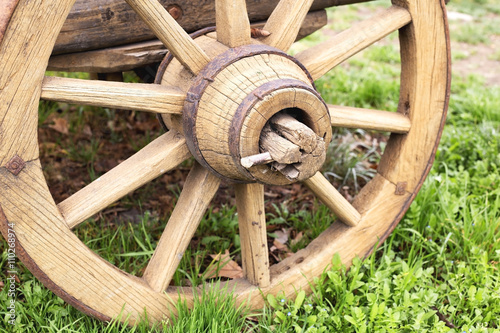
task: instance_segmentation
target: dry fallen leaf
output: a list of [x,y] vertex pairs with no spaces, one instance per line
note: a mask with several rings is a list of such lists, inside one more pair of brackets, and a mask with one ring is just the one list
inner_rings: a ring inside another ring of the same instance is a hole
[[[228,250],[227,249],[223,255],[219,254],[215,255],[209,255],[214,259],[214,263],[207,270],[204,274],[205,278],[209,279],[210,278],[220,277],[224,277],[232,279],[243,278],[243,270],[235,261],[231,260],[231,258]],[[216,272],[219,267],[218,273]]]
[[63,134],[69,134],[69,132],[68,123],[66,119],[62,118],[56,118],[52,121],[54,121],[54,124],[49,125],[48,127],[55,130],[56,131]]
[[297,234],[293,239],[292,239],[290,243],[291,243],[292,246],[298,243],[303,237],[303,233],[302,231],[298,233]]
[[279,241],[280,240],[275,239],[273,242],[273,245],[270,250],[272,251],[277,250],[285,252],[287,252],[289,251],[288,247]]
[[284,244],[288,241],[290,233],[291,228],[287,229],[283,228],[282,230],[278,230],[274,232],[276,235],[277,236],[276,239],[278,241],[282,244]]

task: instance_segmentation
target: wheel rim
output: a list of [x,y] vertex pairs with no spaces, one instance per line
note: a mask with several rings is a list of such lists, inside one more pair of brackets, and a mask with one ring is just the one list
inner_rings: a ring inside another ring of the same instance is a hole
[[[84,83],[68,80],[44,79],[45,66],[58,33],[74,0],[33,2],[19,1],[0,45],[0,58],[4,67],[0,73],[1,128],[0,165],[1,180],[0,195],[2,233],[7,236],[8,223],[15,223],[17,253],[26,266],[51,290],[77,308],[102,320],[117,317],[120,313],[129,314],[131,322],[136,322],[147,311],[148,318],[157,321],[174,313],[173,305],[181,296],[191,303],[193,295],[187,290],[170,287],[163,293],[178,262],[175,256],[188,242],[219,184],[219,179],[198,164],[193,168],[166,230],[142,279],[122,272],[93,253],[72,233],[71,228],[130,191],[130,187],[94,192],[99,186],[91,184],[65,202],[56,205],[47,188],[38,157],[37,132],[37,107],[39,98],[112,106],[119,105],[142,108],[125,98],[109,102],[105,91],[118,91],[125,88],[119,84]],[[268,249],[256,250],[265,235],[251,227],[264,225],[263,202],[263,186],[259,184],[240,184],[235,186],[242,238],[242,252],[258,254],[258,259],[243,253],[246,279],[227,281],[228,286],[235,286],[237,302],[249,301],[252,308],[263,307],[265,294],[282,292],[289,298],[300,289],[309,289],[312,278],[322,273],[336,252],[348,266],[354,256],[365,256],[390,234],[410,205],[430,169],[443,125],[449,97],[449,43],[444,3],[401,0],[373,20],[367,20],[348,32],[370,44],[401,27],[402,71],[399,116],[391,120],[372,125],[377,129],[391,129],[393,133],[380,163],[378,174],[359,193],[352,204],[345,204],[332,186],[318,173],[304,182],[344,223],[335,223],[304,249],[268,269],[265,257]],[[103,176],[100,181],[107,184],[127,170],[138,186],[178,165],[190,155],[183,136],[173,130],[153,142],[118,169]],[[195,73],[200,72],[215,55],[192,42],[162,10],[157,1],[126,1],[149,22],[152,29],[184,67]],[[286,52],[294,40],[300,24],[312,1],[297,2],[282,0],[265,27],[273,33],[261,41]],[[125,90],[147,104],[144,111],[169,113],[167,123],[180,130],[183,122],[179,120],[185,97],[183,88],[134,86],[126,86]],[[300,53],[296,57],[316,79],[367,45],[343,46],[342,41],[353,42],[342,36],[331,42]],[[244,1],[236,1],[240,6],[229,6],[230,1],[217,1],[218,42],[230,47],[252,44],[246,24],[236,29],[228,29],[233,21],[245,22]],[[338,126],[365,125],[344,114],[340,108],[330,107],[331,123]],[[171,250],[170,230],[181,231],[185,236]],[[89,193],[102,193],[113,192],[107,200],[91,200]],[[336,44],[342,52],[318,52]],[[364,27],[375,24],[377,28],[364,35]],[[55,17],[49,30],[45,14]],[[411,127],[407,126],[400,116],[408,118]],[[94,208],[83,209],[81,201]],[[147,169],[146,164],[154,165],[154,170]],[[163,19],[153,19],[155,12]],[[94,94],[95,88],[105,93]],[[142,177],[133,177],[140,170]],[[80,94],[74,97],[75,88]]]

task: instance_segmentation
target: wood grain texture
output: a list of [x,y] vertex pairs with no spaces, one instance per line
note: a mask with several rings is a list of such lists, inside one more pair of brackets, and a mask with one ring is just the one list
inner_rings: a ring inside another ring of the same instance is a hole
[[186,96],[182,91],[177,88],[152,84],[130,83],[75,79],[56,77],[45,77],[42,84],[41,98],[47,100],[77,104],[88,105],[128,110],[146,111],[156,113],[162,113],[181,114]]
[[169,284],[181,260],[183,255],[191,240],[205,212],[217,190],[221,181],[209,171],[205,169],[198,164],[194,165],[187,178],[180,196],[152,257],[144,273],[143,277],[153,290],[159,292],[163,292]]
[[[196,123],[196,134],[200,150],[205,160],[220,173],[229,177],[245,180],[231,155],[229,133],[233,119],[240,105],[246,97],[263,84],[281,79],[295,79],[310,84],[306,74],[289,59],[279,55],[273,55],[264,54],[245,58],[226,67],[215,77],[213,82],[207,87],[199,102]],[[274,108],[260,109],[247,117],[251,127],[262,125],[252,138],[252,147],[256,150],[241,156],[246,156],[259,153],[259,136],[265,122],[276,112],[280,111],[280,104],[276,102]],[[296,91],[292,89],[288,95],[293,99]]]
[[411,127],[410,119],[406,116],[400,113],[386,111],[366,109],[334,105],[328,105],[332,126],[337,127],[354,128],[371,130],[384,131],[395,133],[407,133]]
[[79,52],[53,56],[50,58],[47,70],[52,71],[86,72],[97,73],[123,72],[131,70],[151,64],[160,62],[168,52],[162,42],[158,40],[139,42],[123,46],[111,47],[93,51]]
[[432,164],[439,139],[436,143],[435,138],[440,136],[446,115],[449,98],[451,75],[451,61],[449,57],[449,39],[444,4],[439,1],[428,1],[416,3],[412,1],[393,1],[397,5],[404,6],[411,14],[413,18],[412,23],[400,31],[401,55],[402,68],[400,97],[398,112],[407,115],[413,124],[407,135],[392,135],[379,165],[378,171],[394,184],[407,182],[407,190],[411,192],[415,191],[421,182],[422,175],[426,175]]
[[391,33],[412,21],[409,11],[399,6],[393,6],[372,17],[354,25],[350,28],[345,30],[326,41],[297,54],[296,58],[305,65],[315,80],[319,78],[332,69],[344,61]]
[[301,161],[301,155],[300,146],[297,145],[284,138],[274,131],[273,131],[269,125],[266,125],[262,131],[259,144],[263,152],[269,152],[273,160],[279,163],[288,164],[297,163]]
[[158,38],[177,59],[186,67],[196,74],[211,60],[204,52],[172,17],[162,5],[156,0],[126,0],[129,5],[138,13]]
[[250,283],[262,288],[268,287],[270,283],[269,262],[269,258],[267,242],[267,234],[264,201],[264,185],[260,184],[238,184],[234,186],[238,216],[239,231],[241,243],[242,261],[243,271],[246,278]]
[[172,169],[189,157],[190,155],[184,139],[180,134],[175,131],[170,131],[152,142],[135,154],[117,166],[65,200],[58,204],[59,209],[65,220],[69,228],[73,228],[85,220],[131,192],[155,178]]
[[[7,162],[17,154],[25,161],[35,160],[39,153],[37,143],[37,121],[28,121],[37,119],[41,83],[45,72],[44,65],[48,59],[56,37],[53,31],[59,31],[72,5],[73,1],[65,0],[56,5],[52,2],[42,3],[35,1],[29,5],[24,1],[19,2],[11,18],[10,23],[5,31],[3,39],[0,45],[0,141],[0,166],[5,166]],[[48,22],[38,10],[53,13],[56,18]]]
[[217,40],[228,47],[235,47],[249,44],[251,43],[250,32],[250,23],[248,17],[245,0],[216,0],[216,22]]
[[[72,1],[58,0],[20,0],[0,48],[0,158],[4,161],[17,154],[28,160],[26,166],[17,176],[8,171],[4,163],[0,164],[0,223],[4,233],[6,222],[14,223],[21,258],[43,283],[82,311],[106,319],[122,313],[133,323],[138,321],[146,307],[149,320],[157,322],[174,313],[173,304],[181,297],[191,304],[192,295],[183,295],[185,289],[167,288],[167,294],[155,291],[144,281],[117,269],[91,251],[72,233],[54,202],[47,187],[40,164],[37,159],[36,110],[45,68],[50,52],[50,44],[54,41],[57,30],[70,7]],[[411,118],[412,126],[408,134],[392,136],[378,175],[362,189],[352,205],[362,216],[357,226],[348,227],[341,223],[335,223],[304,249],[270,268],[271,277],[269,287],[258,287],[245,280],[229,282],[225,286],[234,291],[239,304],[249,300],[252,308],[263,307],[266,293],[282,294],[289,299],[301,289],[310,290],[311,280],[322,273],[337,252],[347,267],[355,256],[365,256],[391,232],[409,206],[429,170],[442,127],[449,94],[449,48],[444,5],[433,0],[400,1],[396,4],[407,7],[415,21],[401,31],[403,72],[400,107],[399,112]],[[408,180],[406,192],[394,185]],[[278,105],[285,102],[280,98],[276,98]]]
[[301,25],[314,0],[281,0],[276,7],[269,18],[264,28],[267,31],[271,33],[271,35],[262,39],[262,42],[286,52],[291,46],[296,39]]
[[299,251],[292,256],[275,265],[271,266],[271,284],[266,288],[258,288],[243,280],[234,281],[226,286],[231,289],[235,287],[235,293],[238,305],[244,303],[255,309],[262,308],[265,303],[265,297],[268,293],[283,295],[286,299],[294,297],[299,290],[311,291],[311,277],[318,276],[330,265],[334,254],[338,254],[343,264],[349,267],[354,257],[365,257],[390,234],[386,232],[392,229],[399,221],[408,207],[411,194],[407,193],[401,196],[395,195],[395,185],[378,175],[362,189],[359,195],[360,199],[353,202],[354,207],[362,212],[361,219],[357,226],[349,227],[342,223],[334,223],[304,249]]
[[102,319],[116,317],[120,312],[129,317],[130,323],[138,322],[144,313],[144,307],[148,308],[148,319],[157,321],[161,320],[165,314],[175,310],[174,305],[179,296],[175,294],[168,297],[163,294],[153,292],[142,280],[117,269],[85,246],[67,226],[54,203],[47,187],[39,160],[29,162],[17,178],[4,168],[0,168],[0,194],[1,206],[7,222],[14,223],[18,249],[23,248],[23,260],[28,260],[28,266],[42,282],[79,309]]
[[[127,71],[162,61],[168,51],[160,40],[152,40],[152,41],[140,42],[122,46],[110,47],[99,50],[81,52],[52,56],[49,61],[48,70],[55,71],[87,72],[102,73],[123,71]],[[307,14],[297,36],[297,40],[301,39],[311,34],[326,25],[327,21],[326,10],[319,10]],[[264,21],[252,23],[251,28],[263,28],[265,24]]]
[[270,123],[273,128],[278,133],[282,136],[300,147],[300,149],[307,153],[311,153],[315,149],[317,145],[317,141],[318,137],[314,131],[308,127],[303,123],[297,120],[289,114],[283,113],[278,113],[270,119]]
[[[69,53],[106,48],[154,39],[154,34],[133,10],[122,0],[77,0],[57,40],[54,54]],[[163,7],[177,5],[183,13],[177,21],[188,33],[207,27],[215,25],[215,2],[200,0],[159,0]],[[277,4],[278,0],[263,1],[259,0],[247,0],[248,15],[251,22],[267,20]],[[313,11],[353,2],[364,2],[360,0],[316,0],[311,8]],[[133,32],[129,27],[134,27]]]
[[359,222],[361,218],[360,214],[335,188],[319,171],[313,176],[303,182],[317,197],[323,203],[345,224],[351,226],[356,226]]
[[3,38],[4,34],[11,17],[16,7],[19,0],[0,0],[0,9],[1,7],[0,16],[0,45]]

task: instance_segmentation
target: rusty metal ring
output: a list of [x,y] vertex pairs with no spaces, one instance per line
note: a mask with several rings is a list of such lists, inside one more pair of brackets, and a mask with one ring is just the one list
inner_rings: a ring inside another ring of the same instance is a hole
[[[199,101],[208,86],[213,82],[215,77],[223,70],[232,64],[244,58],[250,57],[261,54],[272,54],[282,56],[294,62],[298,67],[302,69],[309,79],[313,88],[307,87],[316,94],[318,94],[314,87],[314,81],[311,75],[303,65],[294,58],[276,48],[265,45],[246,45],[235,48],[232,48],[220,54],[205,66],[195,78],[193,83],[188,92],[188,97],[185,103],[183,111],[183,127],[187,145],[189,149],[198,162],[210,170],[219,177],[227,180],[236,181],[219,173],[210,166],[203,156],[199,148],[196,133],[196,121]],[[305,87],[306,85],[302,82]]]
[[229,131],[229,146],[231,155],[235,164],[241,172],[255,180],[255,178],[246,168],[241,165],[240,142],[240,134],[245,120],[254,106],[268,95],[278,90],[290,88],[297,88],[305,90],[315,95],[325,106],[326,109],[328,107],[318,92],[310,86],[299,80],[293,79],[285,79],[268,82],[266,83],[256,89],[245,98],[239,106],[232,121]]

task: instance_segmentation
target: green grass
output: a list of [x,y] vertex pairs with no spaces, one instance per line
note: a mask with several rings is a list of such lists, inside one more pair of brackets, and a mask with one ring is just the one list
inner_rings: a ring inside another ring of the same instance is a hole
[[[449,114],[434,165],[418,196],[401,222],[384,244],[365,260],[355,259],[349,271],[334,257],[330,268],[312,283],[313,292],[309,297],[299,291],[297,299],[285,299],[280,295],[268,296],[266,309],[253,314],[243,306],[235,308],[231,289],[218,293],[212,289],[201,292],[202,298],[189,310],[184,303],[177,304],[178,318],[151,328],[145,321],[129,328],[116,322],[103,323],[82,314],[41,285],[23,265],[18,263],[16,326],[7,323],[7,287],[0,291],[0,332],[348,332],[500,332],[500,110],[500,86],[486,86],[483,77],[472,75],[453,78]],[[399,91],[399,60],[397,47],[390,42],[375,45],[319,80],[317,86],[327,103],[396,111]],[[147,194],[155,190],[152,184],[137,195],[125,198],[120,205],[139,210],[131,221],[119,221],[100,216],[99,225],[92,219],[77,228],[76,234],[88,246],[106,260],[126,271],[140,276],[153,252],[169,216],[145,209]],[[187,286],[202,284],[205,280],[203,274],[212,263],[209,255],[228,250],[236,261],[241,259],[236,210],[229,204],[215,206],[206,213],[173,278],[175,284]],[[337,130],[323,172],[342,189],[345,185],[353,195],[375,172],[368,165],[375,165],[384,147],[384,136],[364,131]],[[304,205],[286,200],[282,204],[269,207],[267,217],[270,237],[275,236],[275,230],[290,229],[304,234],[300,241],[287,244],[293,252],[302,248],[330,225],[329,211],[313,200]],[[126,138],[119,129],[126,125],[126,117],[112,110],[98,110],[41,102],[39,123],[43,130],[49,125],[51,117],[68,117],[70,133],[79,133],[89,121],[89,112],[98,112],[105,123],[114,122],[103,134],[104,139],[119,144],[131,139],[135,151],[155,138],[156,132],[145,130],[143,141]],[[500,15],[500,5],[494,0],[452,0],[447,8],[477,16],[473,24],[451,32],[468,43],[486,42],[498,33],[498,25],[493,25],[491,15]],[[55,147],[46,151],[59,159],[66,158],[86,166],[89,180],[98,177],[95,163],[104,148],[98,139],[82,138],[64,147],[63,153]],[[357,9],[329,9],[334,29],[345,29],[350,21],[361,19]],[[0,280],[7,286],[7,253],[2,251]],[[320,32],[307,40],[306,46],[328,38]],[[167,188],[175,203],[181,188],[175,185]],[[66,142],[62,134],[55,141],[58,146]],[[376,4],[368,4],[368,12],[378,9]],[[2,241],[0,248],[6,249],[6,242]],[[455,59],[466,56],[461,52]]]

